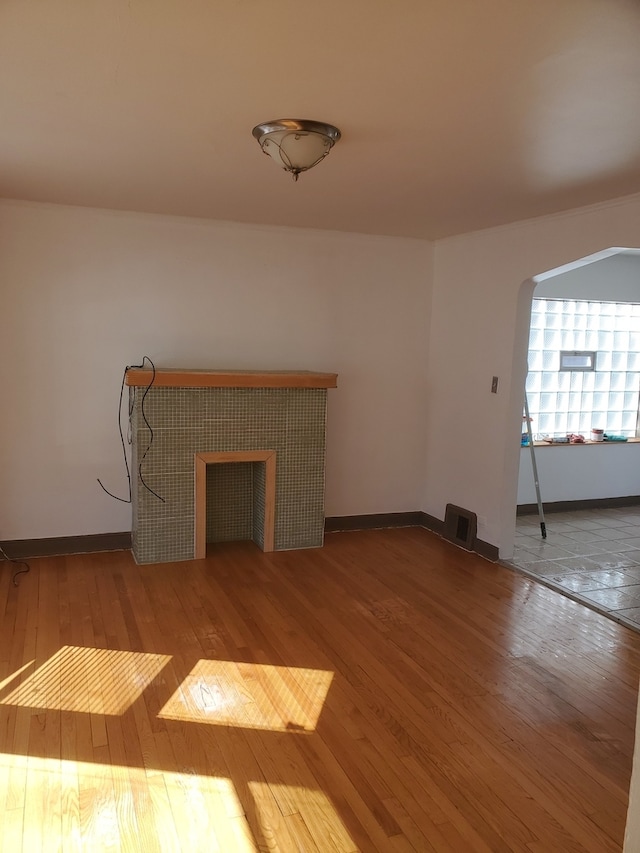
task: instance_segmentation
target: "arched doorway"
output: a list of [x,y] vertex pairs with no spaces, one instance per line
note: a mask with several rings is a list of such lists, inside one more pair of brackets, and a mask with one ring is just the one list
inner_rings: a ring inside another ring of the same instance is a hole
[[[518,508],[513,555],[508,560],[537,579],[626,624],[640,629],[640,444],[636,443],[640,381],[640,251],[628,249],[610,249],[532,278],[521,285],[514,374],[526,373],[529,354],[528,394],[534,422],[535,451],[542,499],[546,509],[546,540],[540,536],[529,448],[520,450],[516,503]],[[593,350],[594,362],[591,373],[559,367],[559,350],[570,351]],[[601,407],[608,407],[603,423],[610,434],[608,446],[576,448],[573,444],[591,445],[590,424],[603,417]],[[524,354],[521,335],[524,330],[526,343]],[[575,441],[567,442],[567,433],[574,435]]]

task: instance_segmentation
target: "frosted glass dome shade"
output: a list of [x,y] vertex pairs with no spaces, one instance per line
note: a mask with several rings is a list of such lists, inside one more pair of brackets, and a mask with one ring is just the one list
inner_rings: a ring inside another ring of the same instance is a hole
[[308,170],[324,159],[340,136],[340,131],[333,126],[311,121],[284,119],[270,122],[256,126],[253,130],[253,135],[258,141],[264,153],[268,154],[280,167],[292,173],[295,181],[300,172]]

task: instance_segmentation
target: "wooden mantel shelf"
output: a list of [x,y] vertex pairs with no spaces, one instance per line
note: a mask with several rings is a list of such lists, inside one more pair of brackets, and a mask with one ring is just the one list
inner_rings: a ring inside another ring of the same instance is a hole
[[[204,388],[209,387],[264,388],[337,388],[337,374],[306,371],[253,371],[197,370],[157,368],[153,383],[154,387]],[[130,368],[126,374],[126,382],[127,386],[147,387],[151,382],[154,373],[150,369]]]

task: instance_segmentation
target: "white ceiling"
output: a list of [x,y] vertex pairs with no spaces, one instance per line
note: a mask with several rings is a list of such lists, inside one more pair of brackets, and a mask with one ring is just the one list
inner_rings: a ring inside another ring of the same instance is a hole
[[[0,7],[0,193],[2,197],[280,225],[436,238],[640,192],[640,3],[635,0],[329,0],[314,4],[296,0],[2,0]],[[250,131],[257,122],[286,117],[315,119],[336,124],[344,134],[326,161],[294,182],[261,152]]]

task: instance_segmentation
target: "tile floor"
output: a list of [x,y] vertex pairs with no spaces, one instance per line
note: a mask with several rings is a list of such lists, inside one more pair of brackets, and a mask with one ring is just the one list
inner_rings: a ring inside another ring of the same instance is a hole
[[519,516],[517,520],[514,555],[512,565],[549,586],[631,628],[640,631],[640,505],[610,509],[546,513],[547,538],[542,540],[538,515]]

